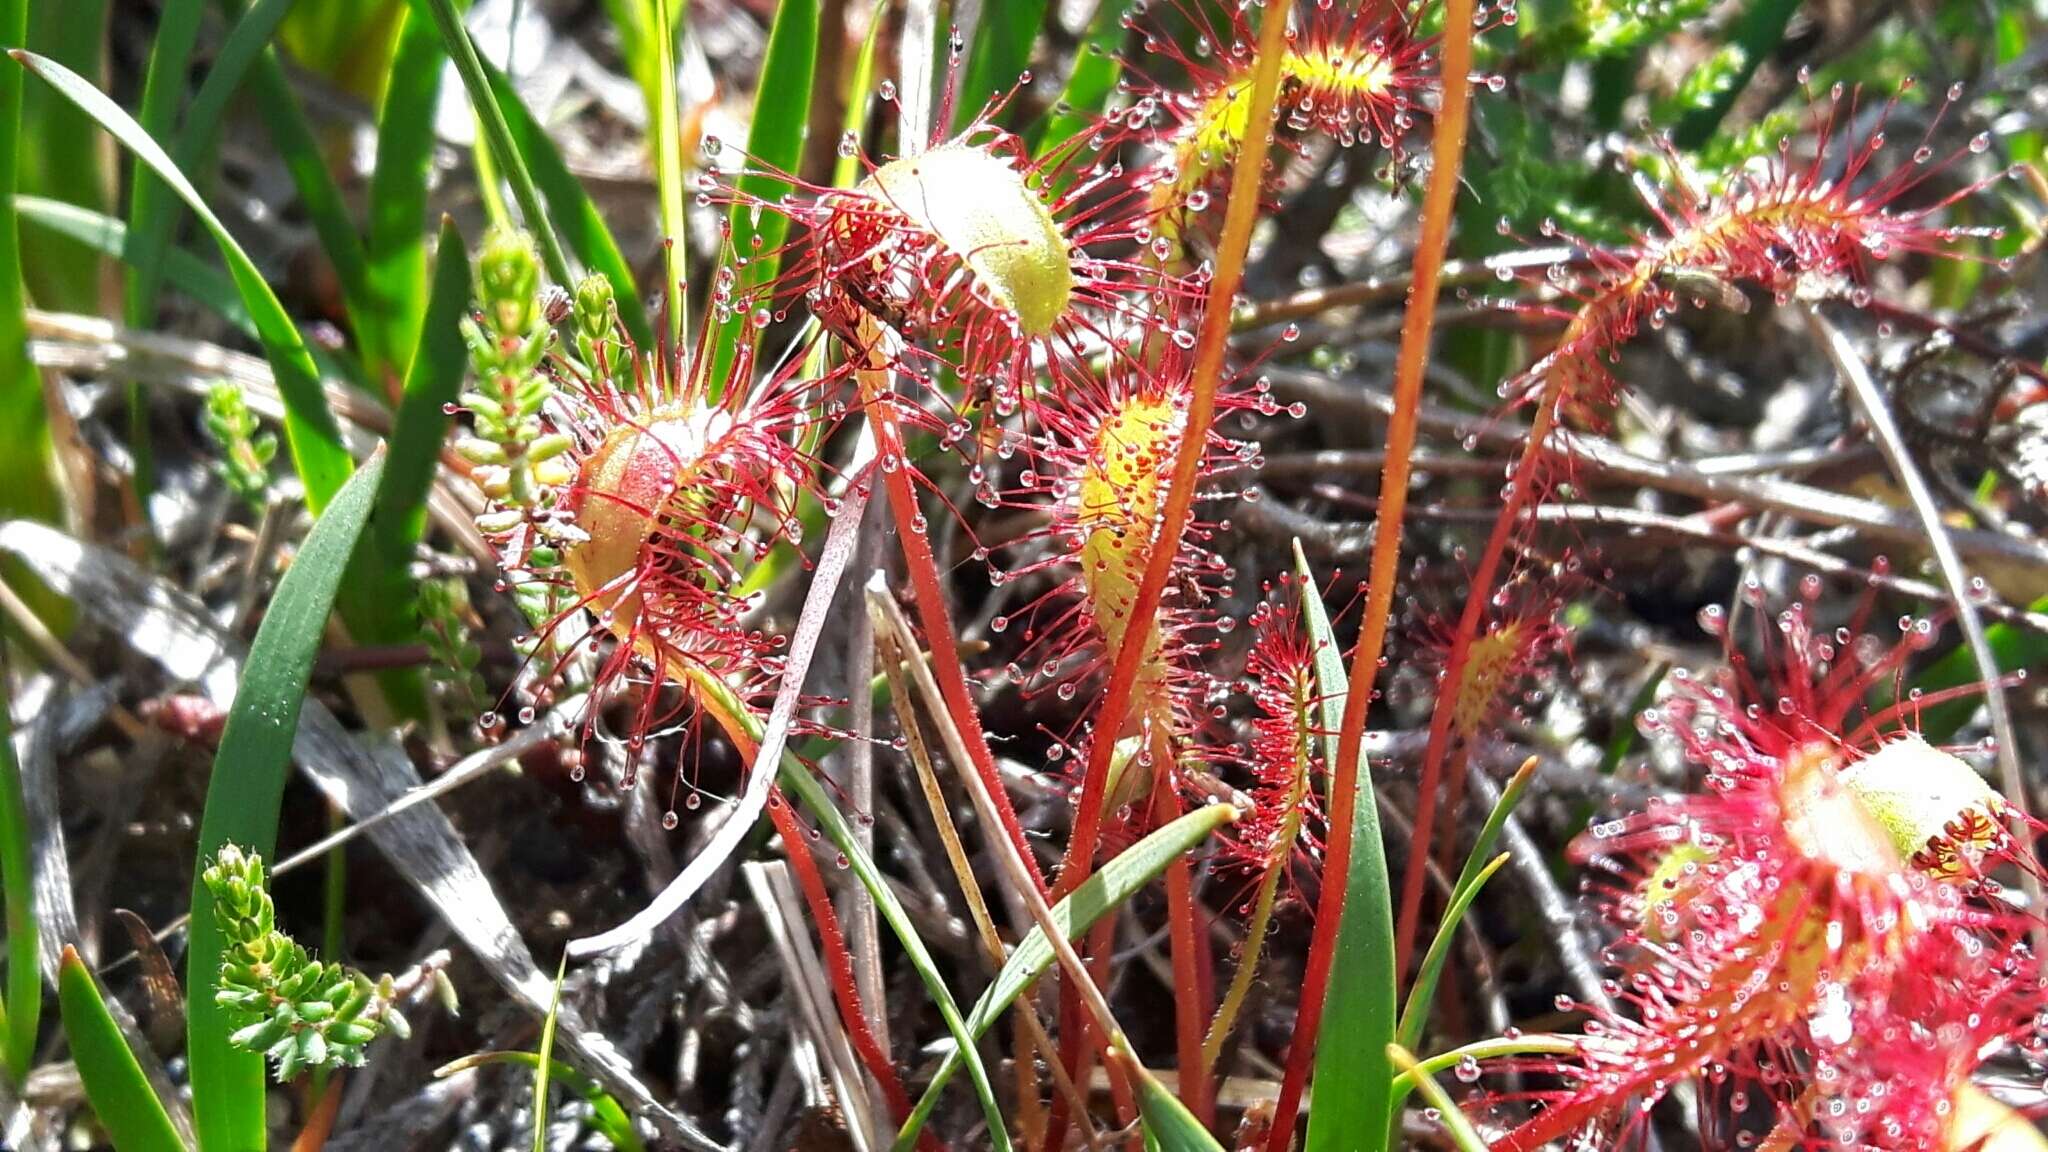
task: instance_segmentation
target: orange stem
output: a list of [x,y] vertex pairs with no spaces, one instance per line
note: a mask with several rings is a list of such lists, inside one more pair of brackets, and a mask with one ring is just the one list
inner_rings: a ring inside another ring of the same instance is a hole
[[[1440,69],[1443,94],[1415,256],[1415,281],[1408,298],[1396,370],[1393,413],[1390,419],[1362,634],[1354,658],[1343,712],[1328,824],[1323,887],[1320,893],[1294,1033],[1266,1147],[1268,1152],[1285,1152],[1292,1141],[1301,1098],[1312,1063],[1346,895],[1366,717],[1384,645],[1395,588],[1421,392],[1468,127],[1472,57],[1473,0],[1446,0]],[[1424,838],[1418,821],[1417,840]]]
[[[1269,150],[1291,0],[1268,0],[1263,16],[1247,111],[1247,133],[1232,177],[1224,225],[1216,252],[1216,271],[1209,285],[1191,373],[1192,393],[1158,527],[1129,617],[1133,621],[1151,621],[1157,616],[1170,571],[1191,516],[1195,486],[1214,413],[1231,326],[1232,302],[1241,284],[1251,233],[1258,217],[1260,188]],[[1094,730],[1069,840],[1053,895],[1063,898],[1090,875],[1096,850],[1115,738],[1130,711],[1145,650],[1146,628],[1132,627],[1118,646]],[[1056,1098],[1045,1147],[1057,1150],[1065,1134],[1065,1109]],[[1063,989],[1062,1022],[1079,1019],[1072,988]],[[1063,1039],[1063,1057],[1071,1055],[1071,1046]]]

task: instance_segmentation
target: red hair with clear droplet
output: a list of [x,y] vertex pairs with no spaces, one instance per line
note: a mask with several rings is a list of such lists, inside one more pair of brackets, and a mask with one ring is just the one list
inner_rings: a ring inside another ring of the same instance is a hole
[[[785,638],[758,627],[750,618],[759,598],[738,593],[749,571],[776,546],[800,537],[797,501],[803,492],[820,493],[819,465],[809,450],[828,430],[820,399],[835,382],[805,378],[794,354],[756,381],[753,356],[743,342],[720,389],[710,389],[707,330],[694,351],[642,354],[619,332],[620,363],[579,366],[557,356],[546,367],[558,385],[542,416],[543,432],[565,438],[569,448],[541,468],[542,492],[533,512],[492,536],[511,581],[548,591],[556,608],[537,628],[545,652],[556,635],[571,634],[598,654],[584,731],[589,737],[608,703],[637,695],[624,735],[629,750],[695,713],[683,697],[660,690],[701,669],[752,699],[773,691]],[[572,648],[542,672],[551,681],[576,654]]]
[[[1573,856],[1609,876],[1607,908],[1623,935],[1613,952],[1615,1012],[1595,1011],[1575,1056],[1559,1060],[1512,1060],[1502,1066],[1559,1077],[1564,1086],[1532,1094],[1541,1107],[1494,1145],[1509,1152],[1529,1152],[1566,1136],[1612,1146],[1640,1134],[1648,1105],[1685,1079],[1700,1082],[1703,1135],[1732,1141],[1776,1135],[1785,1147],[1924,1148],[1982,1056],[1985,1038],[2026,1032],[2047,1001],[2025,936],[2031,920],[1999,896],[1991,871],[2036,865],[2003,833],[1954,847],[1974,863],[1970,870],[1918,868],[1918,827],[1977,829],[1969,811],[2004,807],[1968,765],[1906,733],[1878,734],[1898,714],[1869,708],[1870,689],[1892,678],[1927,635],[1917,620],[1890,646],[1863,633],[1860,620],[1830,637],[1816,633],[1800,605],[1771,622],[1773,675],[1759,684],[1731,651],[1729,676],[1707,684],[1680,676],[1672,699],[1644,716],[1645,730],[1674,738],[1705,774],[1701,790],[1596,826],[1572,845]],[[1903,823],[1887,815],[1888,798],[1858,774],[1859,766],[1900,753],[1915,758],[1904,778],[1920,781],[1906,800],[1943,809]],[[1886,1051],[1910,1034],[1918,1050],[1910,1056]],[[1496,1094],[1490,1104],[1504,1111],[1515,1098]]]

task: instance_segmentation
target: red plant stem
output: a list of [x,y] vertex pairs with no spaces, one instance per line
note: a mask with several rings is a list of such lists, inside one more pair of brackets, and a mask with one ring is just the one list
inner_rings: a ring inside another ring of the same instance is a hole
[[[1166,871],[1171,965],[1175,987],[1175,1018],[1179,1097],[1204,1127],[1214,1128],[1213,1101],[1202,1051],[1210,997],[1200,970],[1199,953],[1205,939],[1198,931],[1192,885],[1192,867],[1184,854],[1171,860]],[[1152,819],[1155,826],[1163,826],[1182,814],[1169,762],[1162,762],[1155,751],[1156,772],[1152,792]]]
[[[810,837],[779,788],[772,788],[767,811],[785,846],[785,853],[816,923],[837,1007],[856,1053],[881,1089],[894,1121],[900,1124],[910,1114],[911,1102],[895,1068],[883,1052],[868,1023],[853,976],[853,961],[831,899],[808,847]],[[743,760],[750,763],[758,757],[759,743],[745,724],[705,692],[691,692],[693,699],[716,720]],[[919,1146],[922,1152],[938,1152],[943,1146],[928,1133],[920,1133]]]
[[[904,1087],[869,1026],[854,979],[852,958],[828,891],[808,847],[809,835],[787,801],[777,790],[772,792],[767,811],[785,845],[785,853],[816,923],[834,997],[853,1046],[882,1091],[894,1122],[901,1124],[910,1114],[911,1102]],[[935,1141],[928,1145],[920,1132],[920,1147],[932,1152]]]
[[[1474,572],[1438,687],[1420,781],[1417,809],[1403,885],[1396,934],[1396,971],[1405,973],[1417,933],[1426,861],[1437,805],[1437,792],[1452,740],[1451,730],[1462,678],[1512,533],[1531,500],[1549,435],[1554,426],[1559,384],[1546,381],[1499,513]],[[1456,788],[1445,804],[1446,819],[1455,822],[1463,788]],[[1462,773],[1453,772],[1452,782],[1462,782]],[[1564,380],[1562,372],[1555,372],[1551,381]]]
[[[1384,645],[1398,574],[1403,521],[1420,409],[1421,392],[1468,127],[1474,0],[1446,0],[1440,66],[1442,97],[1432,149],[1433,166],[1427,186],[1414,262],[1416,275],[1406,306],[1381,483],[1378,528],[1371,557],[1362,633],[1354,655],[1343,713],[1329,810],[1323,886],[1319,898],[1295,1027],[1266,1145],[1267,1152],[1286,1152],[1293,1139],[1300,1102],[1313,1059],[1346,896],[1366,717]],[[1425,834],[1418,819],[1416,840],[1423,843]]]
[[[1291,0],[1268,0],[1263,14],[1246,118],[1246,134],[1232,178],[1224,225],[1216,251],[1215,274],[1209,285],[1191,373],[1192,393],[1160,519],[1128,619],[1147,623],[1157,616],[1170,571],[1191,516],[1194,493],[1214,411],[1230,333],[1234,299],[1243,277],[1243,267],[1259,208],[1261,182],[1268,155]],[[1053,898],[1063,898],[1090,875],[1096,851],[1115,739],[1131,709],[1148,628],[1128,627],[1116,653],[1094,730],[1068,845],[1060,868]],[[1065,1110],[1055,1098],[1045,1148],[1058,1150],[1065,1134]],[[1062,1023],[1078,1019],[1078,1009],[1068,1004],[1077,994],[1070,986],[1062,990]],[[1079,1067],[1063,1037],[1062,1055],[1071,1070]],[[1199,1064],[1182,1066],[1192,1075]]]
[[1007,834],[1043,897],[1048,888],[996,766],[970,693],[938,565],[926,531],[919,528],[921,514],[900,427],[879,348],[880,328],[871,322],[863,324],[862,338],[871,344],[860,352],[870,366],[858,372],[863,406],[875,435],[890,506],[933,669],[945,703]]

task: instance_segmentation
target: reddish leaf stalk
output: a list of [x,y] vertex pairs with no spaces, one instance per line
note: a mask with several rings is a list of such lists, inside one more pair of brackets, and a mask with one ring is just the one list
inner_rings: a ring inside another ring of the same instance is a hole
[[[1468,127],[1474,0],[1446,0],[1441,58],[1442,100],[1432,146],[1433,166],[1426,191],[1415,258],[1415,278],[1407,303],[1396,370],[1394,411],[1390,420],[1362,635],[1354,655],[1341,726],[1324,860],[1324,884],[1319,897],[1294,1034],[1266,1146],[1267,1152],[1285,1152],[1293,1140],[1297,1113],[1314,1054],[1346,894],[1366,716],[1383,650],[1394,594],[1422,385]],[[1427,825],[1419,812],[1414,836],[1418,845],[1427,843]],[[1423,781],[1424,805],[1434,783]]]
[[[1247,138],[1233,177],[1217,259],[1198,336],[1192,378],[1193,390],[1157,532],[1130,614],[1132,621],[1148,621],[1157,615],[1171,567],[1191,515],[1195,487],[1222,377],[1234,297],[1242,279],[1244,261],[1258,213],[1261,178],[1267,160],[1291,0],[1269,0],[1263,15],[1247,118]],[[1132,628],[1119,645],[1096,724],[1071,833],[1054,892],[1056,900],[1070,893],[1089,876],[1097,846],[1115,738],[1130,710],[1146,646],[1144,628]],[[1061,1102],[1056,1099],[1046,1147],[1059,1148],[1067,1119]],[[1063,1057],[1071,1070],[1078,1068],[1079,1031],[1063,1028]],[[1062,1023],[1077,1020],[1071,987],[1063,989]],[[1196,1018],[1195,1051],[1199,1052],[1200,1013],[1178,1004],[1177,1015]],[[1189,1075],[1198,1075],[1199,1063],[1182,1065]]]
[[[785,854],[814,918],[838,1009],[856,1053],[881,1089],[894,1122],[901,1123],[911,1112],[911,1102],[903,1085],[868,1024],[853,975],[853,961],[831,899],[808,847],[810,836],[779,789],[773,789],[767,811],[785,846]],[[692,690],[691,696],[717,721],[743,760],[753,762],[760,747],[745,725],[708,694]],[[936,1152],[942,1146],[928,1133],[922,1133],[918,1145],[923,1152]]]
[[[1437,792],[1451,741],[1451,730],[1462,680],[1513,529],[1528,506],[1545,452],[1566,374],[1557,371],[1546,381],[1501,508],[1470,581],[1467,596],[1445,663],[1431,719],[1429,739],[1419,783],[1418,807],[1403,884],[1396,933],[1396,972],[1405,972],[1417,932],[1425,867],[1437,805]],[[1447,818],[1455,820],[1462,789],[1463,771],[1453,770],[1448,781],[1451,792],[1444,805]]]
[[[1184,854],[1169,862],[1166,872],[1170,942],[1169,951],[1176,992],[1176,1050],[1180,1096],[1184,1104],[1206,1127],[1213,1127],[1213,1098],[1207,1067],[1202,1057],[1205,1023],[1210,999],[1197,956],[1206,943],[1198,928],[1190,862]],[[1182,807],[1166,760],[1153,780],[1152,821],[1161,827],[1182,815]]]
[[888,497],[925,641],[945,704],[962,737],[1007,836],[1026,865],[1042,897],[1048,889],[996,766],[970,693],[937,561],[923,523],[885,365],[887,361],[877,344],[883,338],[880,326],[871,320],[862,321],[861,338],[868,346],[856,353],[868,362],[858,373],[862,402],[876,440]]

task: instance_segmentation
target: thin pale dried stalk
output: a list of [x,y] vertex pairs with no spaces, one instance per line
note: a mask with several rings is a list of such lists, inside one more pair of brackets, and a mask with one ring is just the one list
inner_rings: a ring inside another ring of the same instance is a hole
[[[1008,957],[940,786],[905,680],[906,666],[924,671],[919,686],[929,682],[929,672],[923,669],[923,654],[906,655],[904,645],[911,643],[906,624],[887,593],[871,587],[868,593],[868,609],[894,712],[925,799],[952,870],[966,900],[983,952],[994,968],[999,970]],[[1056,1087],[1076,1115],[1086,1117],[1086,1100],[1057,1058],[1057,1049],[1029,997],[1019,997],[1015,1018],[1018,1034],[1014,1059],[1017,1068],[1020,1126],[1033,1144],[1044,1136],[1044,1123],[1031,1051],[1036,1051],[1048,1065]],[[943,715],[943,701],[934,684],[924,693],[926,706],[936,715]],[[1099,1146],[1100,1135],[1088,1124],[1082,1133],[1090,1149]]]
[[862,346],[854,351],[863,361],[856,374],[865,415],[874,434],[890,508],[933,663],[938,670],[947,713],[965,738],[967,756],[961,760],[978,774],[992,797],[996,822],[1025,863],[1036,893],[1047,891],[995,765],[966,679],[940,569],[923,522],[899,421],[883,327],[871,318],[862,318],[859,335]]

